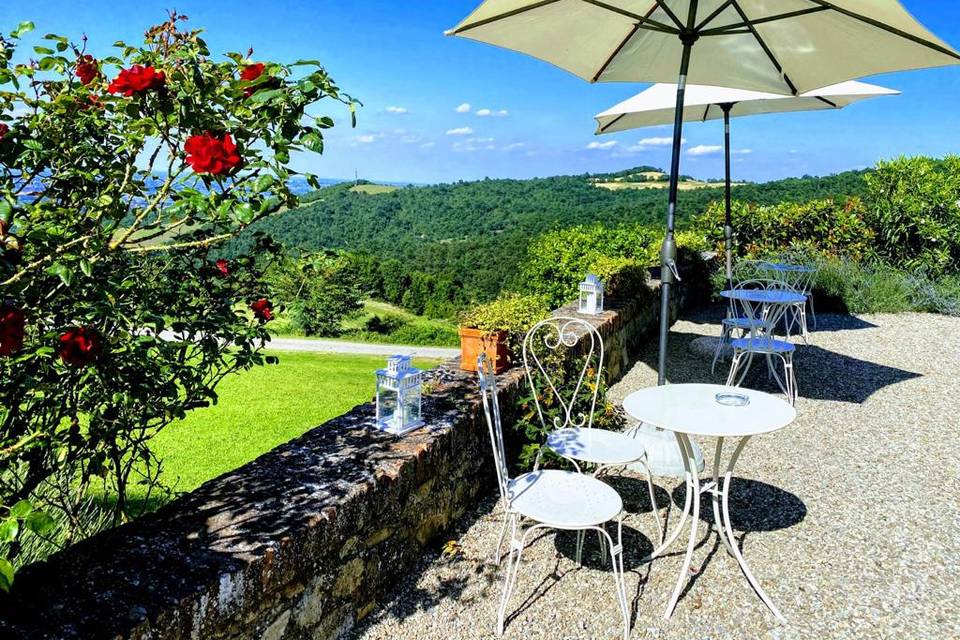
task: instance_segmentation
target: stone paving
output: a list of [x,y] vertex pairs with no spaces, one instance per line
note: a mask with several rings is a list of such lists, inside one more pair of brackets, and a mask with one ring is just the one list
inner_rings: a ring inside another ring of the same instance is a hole
[[[752,440],[739,464],[731,498],[731,514],[746,557],[762,584],[789,620],[780,626],[753,593],[735,564],[704,525],[693,564],[698,569],[669,622],[660,618],[682,562],[682,547],[648,565],[641,563],[656,533],[643,481],[629,475],[612,480],[630,512],[625,531],[627,585],[632,607],[633,638],[683,639],[696,638],[960,638],[960,462],[960,374],[960,319],[933,315],[905,314],[868,316],[822,315],[809,345],[799,347],[796,359],[800,393],[797,421],[784,431]],[[461,521],[452,554],[442,554],[438,545],[378,608],[349,633],[352,638],[492,638],[503,572],[488,559],[502,520],[492,496]],[[595,543],[588,544],[582,569],[573,562],[574,538],[568,534],[545,534],[526,550],[504,638],[617,638],[619,621],[611,574]],[[709,362],[688,347],[695,338],[716,333],[717,310],[708,310],[680,321],[671,334],[669,371],[672,382],[722,382],[726,370],[710,375]],[[635,389],[655,384],[655,344],[651,344],[611,394],[617,400]],[[673,523],[684,493],[676,480],[656,478],[661,515],[672,502]],[[773,391],[764,374],[749,377],[746,384]],[[711,456],[713,443],[703,442]]]

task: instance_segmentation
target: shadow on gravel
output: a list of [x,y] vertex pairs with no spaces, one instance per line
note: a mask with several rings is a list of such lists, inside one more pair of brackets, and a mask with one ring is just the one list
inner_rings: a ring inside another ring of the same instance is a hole
[[[629,526],[624,525],[623,529],[624,569],[630,571],[642,565],[641,561],[653,551],[653,546],[651,540],[641,532]],[[583,545],[582,564],[584,568],[601,571],[612,572],[609,549],[602,553],[598,533],[588,531]],[[554,540],[557,551],[572,562],[576,562],[576,543],[577,533],[573,531],[557,531]],[[606,528],[616,544],[616,524],[610,523]]]
[[[768,532],[792,527],[803,521],[807,514],[807,509],[803,501],[793,493],[763,482],[733,476],[731,483],[729,506],[732,526],[735,532]],[[701,498],[700,519],[712,525],[714,521],[712,502],[709,495],[704,494]],[[681,483],[673,491],[673,501],[682,510],[686,496],[686,485]]]
[[[794,362],[800,398],[862,404],[880,389],[920,377],[921,374],[852,357],[824,349],[813,344],[805,345],[797,344]],[[729,363],[718,363],[715,373],[710,373],[710,359],[691,352],[690,343],[703,335],[695,333],[681,333],[674,331],[669,336],[667,371],[669,383],[702,383],[725,384]],[[782,393],[774,380],[768,376],[766,361],[761,357],[756,357],[742,386],[778,395]],[[657,358],[656,340],[652,340],[643,350],[638,361],[655,370]],[[777,371],[782,375],[782,366],[776,358]]]

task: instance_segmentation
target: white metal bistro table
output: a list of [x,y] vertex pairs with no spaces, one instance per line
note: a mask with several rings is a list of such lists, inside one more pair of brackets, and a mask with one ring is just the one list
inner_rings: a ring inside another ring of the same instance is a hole
[[[735,464],[751,437],[782,429],[794,421],[797,412],[790,404],[772,395],[754,390],[711,384],[671,384],[642,389],[628,395],[623,404],[625,411],[634,418],[674,432],[682,453],[685,467],[686,491],[684,510],[677,525],[660,546],[649,555],[651,560],[664,552],[679,536],[688,518],[691,522],[686,554],[675,588],[664,613],[665,620],[671,616],[686,582],[696,542],[700,513],[700,493],[711,493],[715,528],[720,540],[737,561],[747,580],[760,598],[780,622],[785,619],[754,577],[740,550],[733,532],[728,505],[730,485]],[[717,439],[713,468],[713,480],[701,486],[689,436],[713,437]],[[726,467],[721,486],[719,468],[725,438],[740,438]]]

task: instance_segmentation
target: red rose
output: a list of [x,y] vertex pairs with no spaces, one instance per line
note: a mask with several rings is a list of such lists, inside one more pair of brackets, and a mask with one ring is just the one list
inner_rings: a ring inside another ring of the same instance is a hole
[[226,277],[230,275],[229,262],[225,259],[221,258],[216,261],[215,265],[218,271],[222,277]]
[[272,306],[269,300],[262,298],[250,304],[250,307],[256,318],[262,322],[267,322],[273,319]]
[[[243,81],[251,82],[260,78],[263,73],[265,64],[261,63],[255,63],[245,66],[240,73],[240,79]],[[262,86],[250,87],[244,88],[244,96],[248,98],[255,92],[263,87]]]
[[188,138],[185,143],[184,148],[187,154],[186,161],[197,174],[205,173],[216,175],[221,175],[229,172],[240,165],[241,159],[236,146],[229,133],[218,138],[208,132],[202,135],[194,135]]
[[0,141],[2,141],[4,137],[8,134],[10,130],[8,125],[4,123],[0,123]]
[[77,367],[81,367],[89,365],[96,361],[101,354],[103,345],[102,338],[96,330],[90,327],[72,327],[60,336],[60,344],[59,355],[66,364]]
[[84,55],[78,59],[75,70],[75,74],[80,80],[83,85],[89,85],[95,78],[99,76],[99,69],[97,61],[90,55]]
[[109,93],[121,94],[127,97],[142,93],[148,90],[161,88],[165,83],[165,75],[163,71],[156,72],[154,67],[135,64],[129,69],[122,69],[116,79],[111,82],[108,88]]
[[245,66],[240,73],[240,79],[244,81],[252,81],[257,79],[262,75],[265,65],[262,63],[255,63]]
[[24,340],[25,316],[21,310],[8,306],[4,306],[0,308],[0,356],[9,356],[23,347]]

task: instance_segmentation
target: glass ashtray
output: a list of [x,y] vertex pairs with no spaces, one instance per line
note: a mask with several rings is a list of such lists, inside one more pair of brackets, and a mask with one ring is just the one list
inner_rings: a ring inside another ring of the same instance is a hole
[[741,407],[749,405],[750,401],[749,397],[745,394],[739,393],[733,393],[727,392],[725,393],[719,393],[715,395],[715,401],[719,404],[726,406]]

